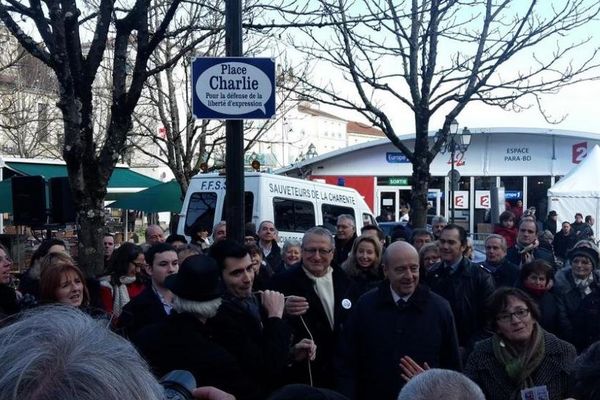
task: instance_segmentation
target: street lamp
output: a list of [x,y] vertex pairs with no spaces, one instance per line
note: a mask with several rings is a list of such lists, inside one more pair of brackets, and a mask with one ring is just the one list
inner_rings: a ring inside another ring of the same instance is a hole
[[306,156],[307,159],[315,157],[318,155],[315,145],[312,143],[310,143],[310,144],[307,151]]
[[465,126],[461,134],[458,133],[458,122],[454,118],[450,124],[449,140],[449,149],[451,153],[450,187],[450,222],[454,224],[455,218],[455,190],[460,178],[460,174],[455,169],[455,160],[457,150],[460,154],[464,154],[467,150],[471,141],[471,133]]

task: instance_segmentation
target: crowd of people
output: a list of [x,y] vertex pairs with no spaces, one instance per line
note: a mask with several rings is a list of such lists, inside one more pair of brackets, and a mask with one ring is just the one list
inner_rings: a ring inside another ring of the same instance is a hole
[[[466,230],[436,216],[430,230],[415,229],[391,242],[375,224],[358,229],[352,215],[339,215],[335,235],[321,226],[305,231],[301,241],[289,240],[279,247],[277,227],[270,221],[262,221],[258,227],[247,226],[243,244],[227,239],[227,225],[222,221],[211,230],[197,229],[189,243],[183,235],[166,236],[159,225],[148,226],[144,246],[124,242],[117,249],[110,234],[104,236],[106,271],[102,276],[86,279],[61,240],[46,240],[38,247],[15,289],[10,272],[12,262],[8,250],[0,244],[0,398],[104,398],[161,399],[157,379],[174,370],[188,370],[202,387],[194,391],[196,398],[218,399],[456,399],[600,399],[600,254],[587,229],[594,223],[577,214],[575,222],[555,234],[554,239],[573,236],[564,248],[547,242],[534,215],[505,212],[495,232],[485,239],[485,261],[474,263]],[[102,397],[67,395],[86,388],[100,391]],[[122,371],[125,387],[114,371]]]

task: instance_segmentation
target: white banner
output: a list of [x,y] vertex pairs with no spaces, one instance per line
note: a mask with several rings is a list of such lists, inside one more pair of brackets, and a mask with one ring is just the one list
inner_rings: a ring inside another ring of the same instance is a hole
[[475,193],[475,208],[480,209],[489,209],[491,206],[490,191],[488,190],[476,190]]
[[454,208],[457,209],[468,209],[469,207],[469,191],[455,191],[454,194]]

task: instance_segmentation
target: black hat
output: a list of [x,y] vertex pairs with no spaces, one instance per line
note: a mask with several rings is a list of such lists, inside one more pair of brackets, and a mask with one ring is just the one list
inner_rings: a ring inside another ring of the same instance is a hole
[[557,212],[553,210],[549,212],[549,216],[557,216]]
[[203,255],[194,255],[185,259],[179,269],[178,273],[168,276],[165,280],[165,287],[171,290],[177,296],[186,300],[202,302],[219,298],[222,294],[221,277],[221,273],[215,261],[210,257]]
[[598,268],[599,256],[598,252],[594,249],[587,247],[575,247],[568,252],[568,259],[573,260],[577,256],[582,256],[587,258],[591,260],[594,269]]

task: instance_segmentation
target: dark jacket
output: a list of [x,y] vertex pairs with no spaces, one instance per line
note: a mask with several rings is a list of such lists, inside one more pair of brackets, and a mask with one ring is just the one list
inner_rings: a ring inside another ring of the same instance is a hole
[[346,261],[348,257],[350,252],[352,251],[352,247],[358,235],[355,232],[351,239],[344,241],[339,240],[336,236],[335,241],[335,248],[334,257],[332,263],[331,262],[332,267],[336,268],[340,267]]
[[281,381],[283,373],[287,366],[288,356],[290,345],[291,330],[286,322],[280,318],[268,318],[261,306],[258,304],[262,311],[260,320],[247,311],[242,303],[233,298],[225,298],[215,317],[208,320],[207,324],[214,336],[215,341],[236,357],[242,369],[248,373],[253,381],[260,385],[262,395],[266,397],[270,391],[276,388]]
[[166,320],[167,314],[161,301],[158,296],[154,291],[152,287],[148,286],[137,296],[124,306],[117,322],[117,326],[121,334],[126,337],[132,337],[143,327]]
[[[518,266],[512,263],[505,258],[504,258],[498,266],[494,266],[488,265],[487,261],[482,263],[482,267],[488,271],[492,276],[494,280],[496,288],[503,287],[514,287],[518,282],[520,278],[520,272]],[[492,273],[492,267],[496,268]]]
[[376,288],[368,292],[359,300],[344,327],[336,365],[336,375],[338,379],[338,389],[351,399],[361,399],[395,400],[403,383],[399,366],[401,356],[409,356],[421,365],[426,361],[430,367],[461,370],[457,336],[452,313],[448,302],[425,287],[420,285],[406,303],[400,307],[395,303],[391,293],[390,283],[386,280]]
[[557,221],[552,218],[548,217],[544,223],[544,227],[543,225],[544,230],[549,230],[554,236],[557,232]]
[[580,240],[589,238],[593,236],[593,231],[590,225],[584,222],[579,223],[575,222],[574,222],[572,223],[571,224],[571,228],[574,233],[576,238],[575,240],[578,241]]
[[560,338],[564,338],[561,330],[559,307],[559,301],[553,289],[546,291],[541,295],[530,290],[521,283],[517,287],[526,293],[535,301],[539,308],[541,316],[540,320],[538,321],[544,330],[557,336]]
[[[306,275],[301,265],[294,268],[273,276],[271,283],[272,288],[288,296],[292,295],[305,297],[309,304],[309,309],[302,317],[292,316],[287,319],[292,329],[293,335],[292,343],[296,343],[302,339],[309,338],[311,334],[317,346],[317,355],[311,366],[315,386],[334,387],[333,370],[333,360],[335,348],[341,327],[350,311],[342,305],[343,300],[349,299],[347,292],[350,283],[344,272],[340,269],[333,269],[334,305],[334,329],[332,330],[320,299],[315,291],[314,284]],[[296,366],[288,373],[295,383],[309,383],[308,369],[305,363],[300,366]],[[307,332],[302,320],[306,323],[311,333]],[[347,302],[343,303],[348,307]]]
[[493,278],[484,268],[479,265],[471,263],[467,258],[463,257],[456,271],[450,275],[444,272],[442,262],[436,264],[427,272],[426,282],[432,290],[446,299],[450,304],[455,318],[460,345],[469,351],[475,342],[485,336],[485,305],[488,298],[495,289]]
[[576,347],[578,352],[582,352],[592,344],[600,339],[600,290],[592,290],[592,293],[583,298],[578,311],[572,320],[574,329],[573,333],[572,342]]
[[[271,275],[278,268],[282,261],[281,249],[275,240],[273,240],[271,250],[268,256],[265,256],[263,252],[263,260],[267,265]],[[262,247],[261,250],[262,253]]]
[[[554,255],[549,251],[541,247],[536,247],[533,252],[534,259],[538,260],[539,259],[547,261],[555,269],[555,262]],[[507,249],[507,254],[505,258],[509,261],[518,266],[522,266],[522,256],[519,252],[519,250],[516,245]]]
[[[554,290],[558,298],[560,325],[561,331],[565,339],[571,342],[575,340],[574,320],[579,310],[583,297],[580,291],[577,287],[570,267],[566,267],[559,271],[555,277],[555,281]],[[594,282],[591,287],[594,292],[600,290],[598,284],[600,281],[600,270],[593,270]]]
[[379,286],[384,278],[382,270],[381,272],[381,267],[378,267],[378,273],[376,274],[367,273],[360,271],[356,274],[347,274],[350,282],[347,292],[347,298],[351,301],[354,305],[362,295],[375,288]]
[[[491,337],[476,344],[475,348],[468,360],[465,370],[465,374],[480,386],[487,400],[521,400],[520,389],[509,379],[504,367],[494,356]],[[546,386],[549,394],[549,400],[562,400],[571,396],[569,373],[576,355],[575,348],[570,344],[545,331],[544,338],[545,356],[540,365],[532,375],[534,386]]]
[[141,329],[133,338],[133,342],[141,354],[149,363],[156,377],[160,377],[175,369],[191,371],[199,386],[213,386],[232,394],[238,399],[259,399],[255,383],[251,381],[248,372],[243,370],[235,357],[212,339],[212,334],[202,322],[193,315],[188,313],[173,313],[164,321]]
[[566,259],[568,250],[570,250],[574,245],[576,241],[575,234],[571,230],[569,235],[565,235],[561,230],[555,234],[553,241],[553,245],[554,251],[556,256],[562,259]]
[[17,300],[16,291],[10,286],[4,284],[0,284],[0,319],[4,318],[3,317],[18,313],[20,309]]

